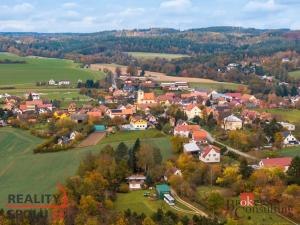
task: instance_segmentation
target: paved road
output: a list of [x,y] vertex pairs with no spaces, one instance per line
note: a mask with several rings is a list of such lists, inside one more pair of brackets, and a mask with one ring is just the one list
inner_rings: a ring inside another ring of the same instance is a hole
[[216,143],[223,146],[227,148],[227,150],[232,152],[241,156],[252,160],[257,160],[255,161],[259,160],[259,159],[253,156],[241,151],[237,149],[235,149],[218,141],[209,133],[208,132],[208,136],[207,138],[210,143]]

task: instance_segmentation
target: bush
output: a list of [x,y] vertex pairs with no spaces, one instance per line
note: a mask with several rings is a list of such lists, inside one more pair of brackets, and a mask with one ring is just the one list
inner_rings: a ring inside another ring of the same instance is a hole
[[119,193],[128,193],[129,191],[129,185],[125,183],[121,183],[118,190]]

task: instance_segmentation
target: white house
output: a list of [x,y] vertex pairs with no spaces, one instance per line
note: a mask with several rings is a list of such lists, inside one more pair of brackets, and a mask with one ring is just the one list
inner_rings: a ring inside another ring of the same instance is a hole
[[213,163],[220,162],[221,151],[220,148],[217,147],[212,145],[207,145],[209,146],[204,147],[199,156],[199,160],[200,160],[206,163]]
[[237,117],[233,115],[231,115],[229,116],[224,118],[222,126],[223,129],[228,130],[236,130],[241,129],[243,124],[241,119],[240,119]]
[[185,113],[186,113],[188,119],[190,120],[197,116],[202,117],[202,111],[198,106],[193,104],[189,104],[185,109]]
[[132,190],[138,190],[142,189],[143,184],[145,183],[146,177],[143,175],[133,175],[131,176],[126,178],[127,181],[129,185],[129,189]]
[[131,119],[130,124],[133,130],[143,130],[147,129],[148,124],[146,120],[142,119]]
[[52,85],[50,86],[56,85],[56,81],[52,79],[51,78],[48,82],[48,85]]
[[299,141],[290,133],[292,132],[286,131],[284,132],[282,132],[283,140],[283,145],[299,145]]
[[187,125],[183,124],[185,125],[177,125],[174,129],[174,136],[179,135],[177,136],[188,137],[192,134],[192,132],[201,130],[199,125]]
[[290,123],[284,122],[278,122],[278,124],[279,124],[284,128],[289,131],[294,131],[295,129],[295,125]]
[[66,85],[70,85],[70,81],[68,80],[62,80],[58,82],[58,85],[61,86]]
[[31,94],[32,100],[39,100],[40,99],[40,95],[37,93],[32,92],[28,95],[30,96]]

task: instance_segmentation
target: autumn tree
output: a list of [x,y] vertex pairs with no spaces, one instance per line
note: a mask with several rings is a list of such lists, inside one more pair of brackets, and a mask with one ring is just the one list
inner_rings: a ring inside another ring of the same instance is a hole
[[224,199],[222,195],[218,192],[211,192],[208,197],[207,199],[207,203],[210,210],[211,209],[213,213],[213,217],[215,214],[215,212],[219,210],[224,204]]
[[172,148],[175,153],[182,153],[183,151],[183,145],[184,143],[188,143],[188,138],[180,136],[176,135],[178,136],[173,136],[171,139]]
[[290,183],[294,183],[300,185],[300,157],[298,156],[296,156],[292,161],[290,166],[289,167],[288,172],[287,170],[288,179]]
[[133,65],[131,63],[127,68],[127,73],[131,76],[136,76],[138,72],[137,68]]

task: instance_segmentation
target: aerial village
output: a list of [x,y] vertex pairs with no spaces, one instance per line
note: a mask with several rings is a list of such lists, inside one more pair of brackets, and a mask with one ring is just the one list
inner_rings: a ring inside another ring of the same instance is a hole
[[[41,94],[34,92],[29,92],[23,97],[1,93],[0,98],[2,105],[0,112],[0,127],[11,126],[20,129],[29,130],[31,134],[45,139],[45,142],[35,148],[34,153],[65,151],[77,147],[85,147],[99,143],[103,138],[116,136],[120,133],[133,132],[142,132],[154,130],[162,133],[170,138],[172,144],[173,152],[176,156],[166,170],[162,172],[163,178],[156,186],[157,196],[165,201],[170,205],[176,205],[169,184],[174,176],[181,177],[186,173],[177,160],[196,160],[207,166],[213,166],[226,167],[235,161],[244,162],[244,158],[248,161],[246,166],[254,170],[273,167],[282,169],[286,173],[294,158],[275,154],[278,151],[299,146],[300,133],[297,125],[276,116],[269,112],[268,109],[284,108],[289,109],[297,108],[300,102],[300,95],[285,97],[278,103],[268,102],[248,93],[247,89],[242,87],[236,91],[219,91],[212,89],[191,88],[187,82],[158,82],[146,76],[132,76],[111,71],[110,79],[106,79],[106,88],[98,89],[86,88],[86,83],[79,81],[77,85],[80,89],[81,94],[90,96],[93,100],[80,105],[73,102],[63,107],[54,100],[44,98]],[[130,191],[146,189],[147,176],[146,169],[136,171],[128,176],[125,181]],[[69,81],[59,81],[49,80],[46,85],[53,86],[60,86],[71,85]],[[226,179],[218,169],[212,180],[219,176],[218,180],[213,182],[221,183]],[[146,191],[145,196],[150,195]]]

